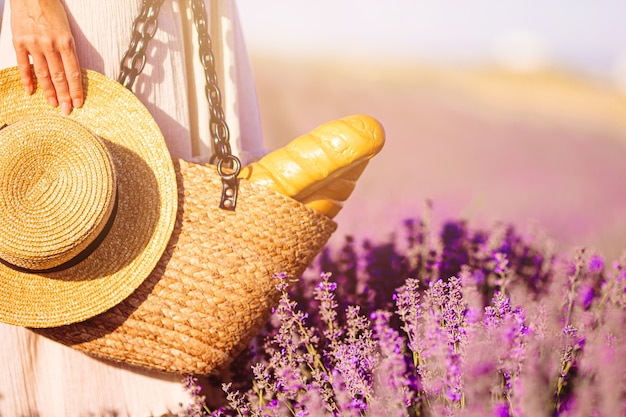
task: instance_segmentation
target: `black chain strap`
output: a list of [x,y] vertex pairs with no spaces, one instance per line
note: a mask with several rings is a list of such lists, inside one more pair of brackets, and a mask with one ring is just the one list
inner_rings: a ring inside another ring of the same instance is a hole
[[164,0],[144,0],[139,14],[133,24],[133,28],[130,45],[128,49],[122,58],[120,68],[120,72],[118,78],[118,82],[128,89],[131,89],[137,76],[143,71],[146,61],[146,50],[150,41],[155,35],[158,25],[158,14]]
[[[237,177],[241,168],[241,162],[236,156],[232,155],[229,138],[230,134],[225,120],[215,64],[215,60],[212,50],[212,44],[207,23],[207,13],[203,0],[189,0],[198,36],[200,58],[205,74],[205,94],[209,104],[210,112],[210,129],[214,152],[210,161],[217,164],[217,169],[222,181],[222,194],[220,204],[220,208],[227,210],[235,210],[237,199],[239,181]],[[164,0],[143,0],[140,12],[133,25],[132,39],[129,48],[122,58],[118,81],[127,88],[132,88],[136,78],[144,68],[146,61],[146,50],[149,42],[155,35],[158,24],[158,14]]]
[[221,208],[234,210],[237,198],[238,184],[238,177],[241,167],[240,160],[232,154],[229,140],[230,134],[225,120],[215,65],[215,61],[207,20],[207,15],[204,0],[190,0],[194,22],[198,33],[199,51],[199,56],[204,69],[205,79],[205,95],[208,101],[211,113],[210,124],[210,129],[214,147],[214,154],[210,160],[217,163],[217,169],[222,179],[223,190],[220,206]]

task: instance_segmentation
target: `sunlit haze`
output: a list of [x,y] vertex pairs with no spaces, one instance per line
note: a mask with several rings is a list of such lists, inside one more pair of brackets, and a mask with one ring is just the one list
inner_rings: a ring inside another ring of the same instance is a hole
[[626,3],[615,0],[601,0],[590,2],[559,0],[519,0],[503,2],[498,0],[478,0],[470,2],[461,2],[454,0],[389,0],[385,1],[363,0],[320,0],[313,2],[286,0],[239,0],[238,5],[247,42],[252,53],[277,53],[291,55],[316,55],[352,57],[378,57],[384,59],[466,62],[493,60],[513,66],[532,66],[556,62],[561,66],[595,75],[610,76],[623,72],[626,60],[626,25],[622,22],[626,12]]

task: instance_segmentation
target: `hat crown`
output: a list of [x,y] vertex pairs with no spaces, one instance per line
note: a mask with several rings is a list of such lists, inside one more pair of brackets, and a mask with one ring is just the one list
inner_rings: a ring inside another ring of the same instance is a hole
[[57,267],[75,258],[84,251],[105,229],[115,204],[116,181],[112,162],[105,146],[101,140],[80,124],[66,117],[47,115],[19,120],[0,130],[0,258],[7,263],[30,270],[44,270]]

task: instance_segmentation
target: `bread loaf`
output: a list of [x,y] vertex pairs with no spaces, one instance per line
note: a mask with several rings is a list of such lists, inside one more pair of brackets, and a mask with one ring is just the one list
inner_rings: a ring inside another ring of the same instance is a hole
[[361,115],[355,115],[323,124],[308,133],[293,140],[285,146],[267,154],[260,160],[242,168],[239,177],[258,183],[299,201],[329,217],[334,217],[342,207],[342,203],[350,196],[359,177],[370,159],[382,149],[385,138],[384,131],[380,123],[372,117]]

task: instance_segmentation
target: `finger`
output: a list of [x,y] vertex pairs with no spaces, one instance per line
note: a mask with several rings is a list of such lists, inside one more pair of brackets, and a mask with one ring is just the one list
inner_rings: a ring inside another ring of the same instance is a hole
[[36,54],[32,56],[35,76],[44,96],[50,105],[54,107],[58,106],[58,102],[55,89],[51,79],[47,59],[41,54]]
[[75,48],[72,46],[69,51],[65,51],[61,53],[61,57],[64,69],[71,101],[74,108],[78,108],[82,106],[84,100],[84,96],[82,80],[82,75],[76,53],[75,52]]
[[18,51],[16,54],[18,67],[20,75],[21,82],[27,94],[31,95],[34,91],[34,85],[32,69],[29,57],[29,54],[25,51]]
[[71,102],[72,102],[70,94],[64,66],[60,54],[54,51],[47,54],[46,58],[48,65],[50,79],[54,87],[56,94],[56,98],[60,106],[63,113],[67,115],[71,112],[72,106]]

